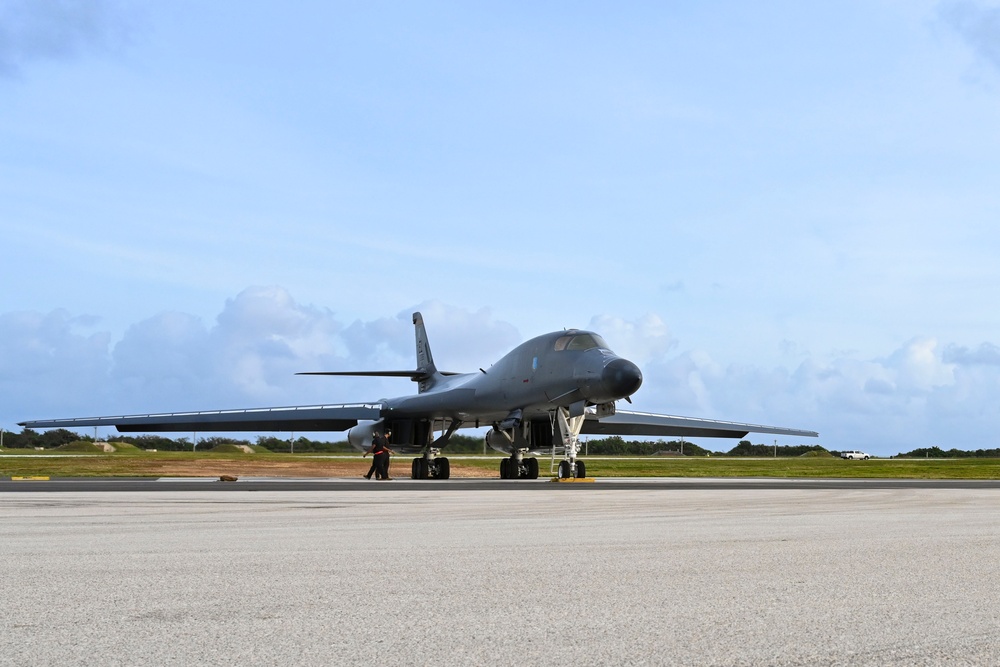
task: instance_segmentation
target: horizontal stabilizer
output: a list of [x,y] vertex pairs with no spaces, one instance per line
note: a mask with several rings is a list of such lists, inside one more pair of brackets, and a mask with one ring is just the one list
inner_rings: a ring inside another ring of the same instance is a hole
[[342,431],[356,426],[359,420],[380,420],[383,406],[379,403],[369,404],[352,404],[288,407],[116,416],[27,421],[19,424],[27,428],[70,428],[100,426],[115,426],[119,432],[163,432],[298,431]]
[[[406,377],[416,381],[430,376],[428,372],[420,370],[401,370],[399,371],[353,371],[331,372],[300,372],[295,375],[359,376],[360,377]],[[441,375],[448,376],[458,375],[461,373],[453,372],[440,372]]]
[[615,414],[598,419],[596,415],[588,414],[582,429],[582,434],[700,437],[742,438],[751,432],[791,436],[819,437],[816,431],[733,422],[618,410]]

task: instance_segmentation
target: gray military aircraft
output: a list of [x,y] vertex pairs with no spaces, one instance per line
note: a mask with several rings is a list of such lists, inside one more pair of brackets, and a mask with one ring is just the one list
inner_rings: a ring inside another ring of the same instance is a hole
[[629,400],[642,384],[642,374],[636,364],[613,353],[602,337],[593,332],[573,329],[544,334],[519,345],[487,370],[463,374],[439,371],[432,356],[422,316],[418,311],[412,315],[415,327],[417,368],[403,371],[344,371],[300,373],[304,375],[407,377],[418,383],[418,394],[363,403],[25,421],[19,425],[30,428],[115,426],[119,432],[292,431],[347,431],[349,443],[363,452],[370,446],[374,433],[391,429],[393,446],[399,452],[420,454],[412,462],[411,472],[413,479],[450,478],[450,463],[440,452],[459,428],[491,426],[485,437],[490,448],[511,455],[500,462],[501,479],[538,478],[538,455],[560,456],[559,478],[586,477],[585,462],[578,459],[580,434],[743,438],[748,432],[817,437],[816,431],[617,410],[616,401]]

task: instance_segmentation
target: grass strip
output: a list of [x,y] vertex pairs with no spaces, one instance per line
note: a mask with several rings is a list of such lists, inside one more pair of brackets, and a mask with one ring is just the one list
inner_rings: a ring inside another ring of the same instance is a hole
[[[1000,459],[875,459],[867,461],[848,461],[831,458],[739,458],[719,457],[635,458],[590,456],[585,458],[589,477],[696,477],[825,478],[973,479],[1000,479]],[[287,476],[309,471],[319,476],[332,467],[331,460],[325,457],[271,453],[181,452],[145,452],[140,450],[105,454],[50,455],[32,451],[21,454],[6,449],[0,460],[0,477],[29,476],[74,477],[151,477],[170,476],[169,468],[176,463],[194,464],[203,463],[207,470],[214,463],[253,464],[258,475]],[[460,458],[461,464],[499,472],[499,458],[495,456],[471,457]],[[409,456],[395,457],[394,471],[409,470]],[[548,475],[550,458],[539,457],[542,476]]]

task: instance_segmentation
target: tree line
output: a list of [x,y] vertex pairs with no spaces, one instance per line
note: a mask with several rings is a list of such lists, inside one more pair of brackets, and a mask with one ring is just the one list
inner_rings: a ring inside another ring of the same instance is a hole
[[896,458],[1000,458],[1000,448],[984,449],[979,449],[972,451],[961,450],[953,448],[946,451],[936,446],[935,447],[915,449],[909,452],[899,454]]
[[[303,437],[293,438],[281,438],[274,436],[259,436],[253,441],[233,437],[217,436],[201,438],[195,443],[187,437],[172,438],[156,435],[113,435],[99,440],[103,442],[128,444],[143,450],[170,451],[206,451],[222,445],[240,445],[260,447],[275,453],[353,453],[358,451],[345,440],[332,442],[315,440]],[[42,433],[26,428],[20,433],[4,432],[3,447],[13,449],[52,449],[75,442],[95,442],[93,435],[82,435],[66,429],[52,429]],[[454,435],[449,442],[448,451],[458,453],[474,453],[483,451],[483,439],[459,435]]]

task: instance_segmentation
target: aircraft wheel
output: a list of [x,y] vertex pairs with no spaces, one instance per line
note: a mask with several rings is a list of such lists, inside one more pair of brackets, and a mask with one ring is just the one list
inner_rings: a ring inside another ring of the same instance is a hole
[[576,478],[586,478],[586,467],[584,461],[576,461]]
[[558,470],[558,478],[563,479],[570,478],[572,475],[572,471],[570,463],[568,460],[565,460],[560,462]]
[[450,479],[450,463],[448,458],[442,457],[438,457],[436,461],[438,473],[437,476],[438,479]]
[[419,479],[419,463],[418,463],[420,459],[412,459],[411,472],[411,479]]
[[538,460],[535,458],[529,458],[525,460],[527,467],[527,472],[526,479],[538,479],[539,469]]
[[427,461],[425,458],[422,457],[415,460],[417,467],[417,475],[416,479],[428,479],[429,473]]
[[519,464],[515,459],[511,458],[512,459],[508,459],[508,479],[516,479],[520,478],[520,468]]
[[509,459],[502,459],[500,462],[500,479],[507,479],[509,471]]

